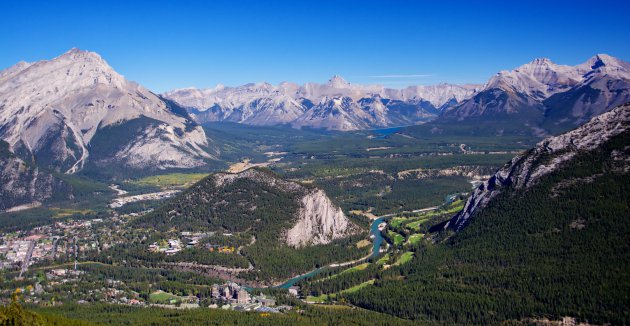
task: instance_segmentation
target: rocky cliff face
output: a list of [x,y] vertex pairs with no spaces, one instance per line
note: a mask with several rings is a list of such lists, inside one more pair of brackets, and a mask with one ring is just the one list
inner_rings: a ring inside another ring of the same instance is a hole
[[331,201],[322,190],[311,190],[300,201],[301,206],[297,218],[297,223],[290,229],[286,232],[286,241],[290,246],[299,247],[307,245],[312,245],[327,244],[334,240],[353,234],[357,230],[356,226],[351,223],[340,208],[335,205]]
[[212,158],[213,152],[202,128],[195,123],[184,110],[166,101],[139,85],[129,81],[115,71],[96,53],[73,49],[59,57],[30,64],[21,63],[0,72],[0,138],[9,143],[15,153],[22,157],[35,156],[39,165],[54,170],[71,173],[82,170],[89,161],[105,165],[115,162],[128,167],[158,169],[173,167],[193,167],[205,164],[204,160]]
[[37,206],[56,195],[62,199],[72,199],[72,190],[71,186],[50,174],[34,166],[28,164],[8,151],[8,144],[4,142],[0,141],[0,212],[13,209],[20,206]]
[[468,200],[464,208],[449,221],[444,227],[459,230],[465,226],[469,220],[478,211],[484,208],[490,201],[507,188],[526,189],[532,186],[543,176],[560,169],[580,152],[591,151],[597,148],[615,136],[630,130],[630,104],[625,104],[594,118],[582,126],[576,129],[558,136],[548,138],[538,143],[536,147],[523,154],[516,157],[493,175],[490,179],[479,186]]

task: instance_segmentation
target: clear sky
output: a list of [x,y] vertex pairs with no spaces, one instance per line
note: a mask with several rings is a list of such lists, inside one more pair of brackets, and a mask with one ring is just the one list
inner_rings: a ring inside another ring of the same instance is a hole
[[576,65],[597,53],[606,53],[630,62],[630,1],[487,1],[272,1],[63,1],[0,0],[0,70],[10,66],[21,60],[34,61],[53,58],[74,47],[98,52],[121,74],[157,92],[184,87],[212,87],[219,83],[232,86],[252,82],[324,82],[337,73],[353,83],[379,83],[396,88],[410,84],[459,83],[482,83],[499,70],[510,69],[540,57],[547,57],[557,63]]

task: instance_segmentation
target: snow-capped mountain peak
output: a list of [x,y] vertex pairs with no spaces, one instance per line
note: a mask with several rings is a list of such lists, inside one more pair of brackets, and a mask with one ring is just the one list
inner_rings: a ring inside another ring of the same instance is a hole
[[585,64],[589,65],[591,69],[595,69],[599,67],[600,66],[615,66],[620,67],[627,66],[627,64],[620,60],[607,54],[596,54],[596,55],[590,58]]
[[350,87],[350,83],[348,82],[342,77],[338,75],[333,75],[329,80],[327,84],[329,87],[336,88],[346,88]]
[[508,88],[518,92],[522,92],[532,97],[539,99],[545,98],[581,81],[580,73],[574,67],[562,65],[558,65],[546,58],[539,58],[510,71],[501,71],[486,84],[485,89],[498,88]]

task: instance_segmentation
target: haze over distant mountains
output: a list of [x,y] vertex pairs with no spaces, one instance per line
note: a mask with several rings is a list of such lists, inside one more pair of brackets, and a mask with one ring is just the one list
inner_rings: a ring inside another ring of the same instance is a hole
[[33,162],[41,167],[72,173],[88,167],[100,169],[115,166],[152,170],[201,167],[219,155],[217,148],[198,124],[213,121],[226,121],[254,125],[287,125],[297,128],[322,128],[330,130],[355,130],[421,124],[432,121],[456,125],[481,121],[499,126],[512,125],[522,126],[532,134],[543,135],[572,128],[616,106],[630,101],[630,63],[603,54],[597,55],[577,66],[557,65],[546,59],[537,59],[514,70],[500,72],[483,85],[459,85],[443,84],[392,89],[377,85],[354,85],[335,75],[326,84],[308,83],[301,85],[285,82],[275,86],[267,83],[249,84],[237,87],[218,86],[211,89],[181,89],[157,95],[117,73],[96,53],[73,49],[59,57],[34,63],[21,62],[0,72],[0,139],[9,143],[10,151],[26,162]]
[[189,109],[198,122],[219,121],[226,121],[257,125],[269,125],[286,124],[296,127],[326,128],[332,130],[352,130],[415,124],[435,117],[444,106],[456,104],[470,97],[481,85],[462,85],[442,84],[430,86],[412,86],[402,89],[392,89],[377,85],[357,85],[349,83],[340,76],[333,76],[326,84],[308,83],[301,85],[285,82],[275,86],[268,83],[247,84],[239,87],[226,87],[222,85],[209,89],[198,89],[192,88],[173,90],[163,95]]
[[574,127],[605,111],[630,100],[629,90],[630,64],[605,54],[599,54],[576,66],[557,65],[548,59],[537,59],[511,71],[503,71],[494,76],[484,85],[463,85],[441,84],[430,86],[411,86],[404,89],[389,89],[379,85],[357,85],[349,83],[339,76],[334,76],[325,84],[309,83],[302,85],[284,82],[276,86],[267,83],[249,84],[237,87],[218,86],[210,89],[198,89],[192,88],[173,90],[163,95],[187,108],[198,122],[219,121],[228,121],[256,125],[288,124],[294,127],[310,127],[337,130],[352,130],[416,124],[436,118],[461,121],[468,118],[496,119],[501,120],[506,118],[528,125],[534,133],[545,133],[545,128]]

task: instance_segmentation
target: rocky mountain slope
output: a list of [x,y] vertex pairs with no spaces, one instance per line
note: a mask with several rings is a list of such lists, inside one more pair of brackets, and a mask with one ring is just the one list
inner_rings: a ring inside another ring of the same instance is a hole
[[561,132],[575,127],[616,106],[630,101],[630,63],[604,54],[598,54],[581,64],[573,66],[555,64],[548,59],[536,59],[511,71],[501,71],[482,86],[441,84],[430,86],[411,86],[404,89],[389,89],[379,85],[356,85],[349,83],[339,76],[333,76],[326,84],[308,83],[301,85],[286,82],[275,86],[267,83],[249,84],[237,87],[226,87],[221,85],[211,89],[178,89],[163,95],[186,107],[198,122],[225,121],[257,125],[271,125],[284,124],[296,127],[310,127],[337,130],[352,130],[416,124],[434,119],[446,123],[483,121],[496,123],[499,129],[501,124],[518,122],[527,132],[539,135]]
[[297,183],[285,180],[267,170],[252,168],[236,174],[228,173],[214,174],[197,183],[142,222],[160,229],[175,229],[187,231],[202,229],[231,232],[249,232],[261,241],[270,240],[294,247],[324,244],[355,234],[359,230],[327,196],[322,190],[305,187]]
[[73,49],[56,58],[32,63],[21,62],[0,73],[0,138],[9,143],[13,152],[26,161],[34,160],[39,166],[73,174],[90,164],[101,167],[115,165],[138,169],[190,168],[202,165],[215,154],[201,127],[191,120],[187,113],[172,102],[166,101],[138,84],[128,81],[114,70],[96,53]]
[[630,101],[630,63],[604,54],[598,54],[581,64],[574,66],[558,65],[547,59],[537,59],[514,70],[500,72],[489,80],[480,91],[470,98],[444,111],[440,119],[446,121],[452,120],[463,121],[478,120],[494,122],[498,125],[517,121],[534,133],[543,134],[547,131],[561,131],[574,128],[595,116]]
[[[572,131],[553,137],[548,138],[538,143],[536,147],[521,155],[514,158],[505,166],[499,170],[488,180],[479,186],[468,200],[463,210],[451,219],[444,227],[461,230],[476,213],[484,208],[496,197],[507,189],[525,191],[537,183],[539,179],[555,171],[562,169],[580,154],[597,150],[613,138],[630,132],[630,104],[625,104],[593,118],[587,123]],[[611,151],[612,159],[619,164],[609,168],[626,173],[630,170],[630,156],[628,152],[630,144],[625,144],[624,151]],[[580,180],[567,180],[566,182],[577,182]]]
[[286,124],[295,127],[310,127],[334,130],[351,130],[413,124],[435,117],[443,106],[452,105],[472,96],[478,85],[458,85],[442,84],[430,86],[413,86],[402,89],[391,89],[378,85],[355,85],[349,83],[339,76],[333,76],[326,84],[308,83],[300,85],[285,82],[275,86],[267,83],[249,84],[237,87],[227,87],[220,85],[212,89],[180,89],[165,93],[164,96],[186,107],[198,122],[226,121],[257,125],[269,125]]
[[60,199],[72,199],[73,195],[71,186],[65,182],[42,170],[37,167],[28,164],[9,151],[9,145],[5,142],[0,140],[0,212],[8,210],[38,206],[56,196]]

